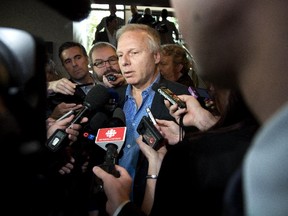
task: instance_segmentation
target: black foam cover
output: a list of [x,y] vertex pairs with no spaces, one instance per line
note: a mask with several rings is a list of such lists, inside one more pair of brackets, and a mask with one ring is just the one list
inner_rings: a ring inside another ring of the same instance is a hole
[[104,124],[108,121],[108,118],[106,114],[102,112],[97,112],[91,119],[89,123],[90,129],[95,133],[97,133],[98,129],[102,128]]
[[[124,111],[120,108],[119,107],[114,110],[112,118],[110,124],[111,126],[109,127],[122,127],[126,126],[126,122],[125,115]],[[116,125],[113,125],[114,124]]]
[[92,111],[102,107],[109,101],[110,97],[110,95],[107,88],[105,86],[97,84],[88,92],[84,100],[84,101],[83,105],[88,107],[88,109]]

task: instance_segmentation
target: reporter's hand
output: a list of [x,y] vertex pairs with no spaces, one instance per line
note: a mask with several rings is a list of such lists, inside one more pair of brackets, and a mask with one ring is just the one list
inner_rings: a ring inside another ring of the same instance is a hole
[[[49,139],[50,136],[58,129],[60,129],[65,130],[68,135],[68,138],[72,141],[70,142],[75,142],[77,139],[78,134],[79,136],[79,130],[83,127],[79,124],[72,124],[71,127],[68,127],[75,116],[73,115],[59,121],[54,121],[54,123],[49,122],[51,123],[50,127],[47,128],[47,138]],[[88,117],[84,117],[81,119],[81,123],[84,123],[88,121]]]
[[77,85],[66,78],[61,78],[61,79],[54,81],[50,81],[48,84],[48,91],[50,90],[56,93],[61,93],[67,95],[74,95],[76,86]]
[[163,159],[167,151],[166,146],[167,145],[163,145],[159,150],[155,150],[150,146],[143,142],[143,137],[140,135],[136,140],[136,141],[140,148],[143,154],[144,154],[148,161],[149,162],[148,173],[154,174],[158,175],[162,162]]
[[108,173],[98,166],[93,167],[93,171],[95,175],[102,179],[103,183],[104,190],[107,197],[106,210],[107,211],[109,215],[114,215],[113,214],[119,206],[122,203],[129,200],[130,199],[129,197],[131,192],[132,184],[132,179],[128,172],[127,173],[126,169],[118,165],[115,165],[116,170],[120,173],[120,177],[116,177],[111,174]]
[[126,80],[122,74],[118,73],[115,73],[112,75],[116,76],[116,80],[114,81],[112,81],[108,80],[106,76],[104,74],[103,79],[103,81],[104,85],[111,88],[112,87],[116,87],[121,86],[125,84],[126,84]]
[[71,110],[77,110],[83,107],[83,105],[82,104],[68,103],[62,102],[56,106],[50,116],[52,118],[57,119],[61,117],[63,115]]
[[[157,128],[165,139],[169,142],[167,143],[171,145],[177,144],[180,140],[180,127],[176,122],[172,121],[157,119],[156,118],[157,124]],[[181,134],[181,138],[183,135],[183,134]],[[182,132],[184,133],[184,131]]]
[[63,175],[71,173],[74,168],[75,159],[72,157],[70,157],[70,161],[68,162],[57,171],[62,175]]
[[178,97],[186,103],[186,108],[182,108],[178,109],[178,105],[177,104],[171,105],[169,101],[165,100],[164,101],[166,106],[169,110],[170,115],[172,115],[175,119],[178,124],[180,123],[180,119],[182,115],[183,117],[183,125],[186,126],[194,126],[203,131],[207,130],[211,127],[218,121],[219,117],[215,116],[207,110],[203,108],[196,98],[190,95],[178,95]]

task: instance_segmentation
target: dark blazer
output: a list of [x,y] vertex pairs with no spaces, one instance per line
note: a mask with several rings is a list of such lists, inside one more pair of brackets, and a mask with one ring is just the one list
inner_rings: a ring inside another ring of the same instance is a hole
[[[146,179],[148,164],[147,160],[144,156],[140,150],[139,156],[138,165],[135,177],[134,184],[134,203],[138,204],[139,206],[141,205],[145,190],[146,183]],[[155,92],[155,95],[153,99],[151,107],[151,111],[153,114],[155,118],[169,120],[175,120],[169,113],[169,111],[166,106],[165,107],[164,100],[165,98],[157,92]],[[190,94],[188,90],[188,87],[179,83],[167,80],[162,77],[161,77],[159,81],[159,84],[165,86],[177,95],[184,94]],[[120,87],[116,89],[119,95],[119,105],[122,109],[123,108],[125,101],[125,94],[127,87],[127,85]]]
[[[169,110],[166,107],[164,103],[164,97],[157,92],[155,92],[155,95],[152,102],[151,109],[152,112],[155,118],[170,120],[174,120],[174,118],[169,114]],[[182,84],[176,82],[170,81],[166,79],[161,76],[160,81],[159,79],[159,84],[165,86],[177,95],[186,94],[190,95],[189,90],[188,92],[188,87]],[[123,108],[125,101],[125,94],[127,86],[127,85],[120,87],[116,89],[119,95],[119,105],[122,109]]]
[[94,41],[94,43],[102,41],[107,42],[109,42],[109,39],[106,28],[104,31],[98,32],[98,33]]

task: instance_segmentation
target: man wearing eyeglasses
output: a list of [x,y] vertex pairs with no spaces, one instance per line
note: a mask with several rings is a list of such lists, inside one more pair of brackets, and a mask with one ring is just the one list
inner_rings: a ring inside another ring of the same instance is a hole
[[127,83],[121,72],[118,62],[118,57],[116,54],[116,48],[111,44],[107,42],[99,42],[94,44],[89,53],[89,58],[91,67],[98,81],[108,87],[117,87]]

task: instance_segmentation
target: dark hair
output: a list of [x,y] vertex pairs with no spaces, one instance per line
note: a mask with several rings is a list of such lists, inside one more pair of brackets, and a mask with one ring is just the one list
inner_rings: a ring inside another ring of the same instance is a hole
[[69,41],[67,42],[63,42],[65,43],[61,44],[58,50],[58,55],[62,62],[62,60],[61,55],[63,51],[72,47],[79,47],[81,49],[84,56],[88,56],[86,50],[83,45],[77,42]]
[[161,12],[161,16],[164,20],[165,19],[168,17],[168,13],[167,9],[163,9]]

